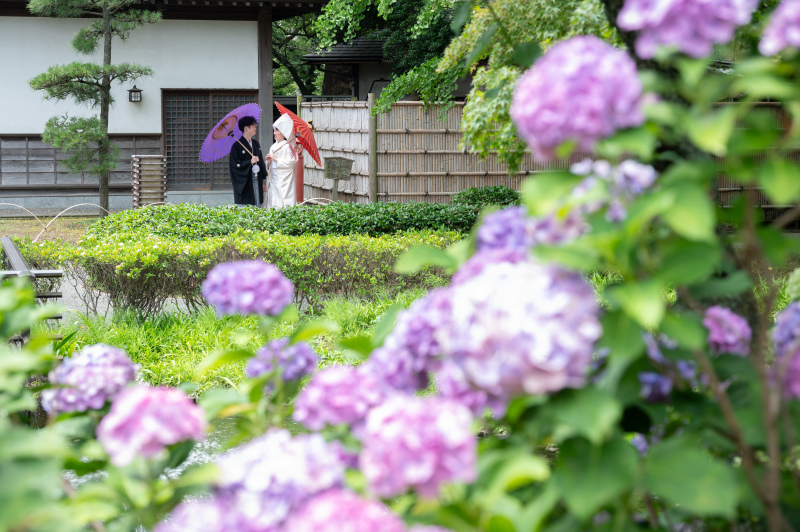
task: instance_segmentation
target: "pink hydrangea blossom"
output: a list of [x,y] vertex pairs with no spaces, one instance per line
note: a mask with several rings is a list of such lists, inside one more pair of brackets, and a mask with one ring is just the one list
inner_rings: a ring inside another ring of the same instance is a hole
[[97,428],[97,438],[109,455],[112,463],[117,466],[129,465],[138,454],[147,457],[156,455],[167,446],[189,439],[199,440],[205,437],[206,422],[203,410],[192,402],[190,398],[181,390],[169,388],[153,388],[142,385],[137,385],[125,389],[114,398],[109,414],[104,417]]
[[381,503],[364,499],[349,491],[341,490],[332,490],[311,499],[290,516],[282,532],[405,532],[405,526],[399,517],[392,513],[389,508]]
[[225,525],[225,515],[229,509],[222,501],[212,498],[212,499],[184,502],[179,505],[173,510],[168,519],[156,525],[153,532],[227,532]]
[[503,395],[496,395],[486,390],[474,386],[469,380],[463,368],[452,360],[447,359],[443,364],[441,368],[436,374],[435,380],[439,396],[455,401],[465,406],[477,417],[483,416],[488,408],[496,417],[500,417],[505,413],[507,397]]
[[773,55],[789,47],[800,48],[800,0],[782,0],[771,16],[769,21],[763,33],[759,48],[760,53],[766,56]]
[[619,130],[640,125],[645,121],[642,111],[642,88],[634,62],[624,51],[618,50],[593,35],[569,39],[555,45],[519,80],[512,99],[511,115],[519,133],[526,140],[537,156],[548,160],[553,158],[557,147],[567,141],[575,141],[580,151],[591,151],[597,141],[611,135]]
[[282,368],[282,378],[286,381],[292,381],[297,380],[311,373],[316,369],[318,362],[318,356],[310,345],[304,341],[289,345],[289,338],[280,338],[270,342],[256,352],[256,356],[249,360],[245,369],[246,375],[251,378],[258,377],[272,371],[276,365]]
[[758,0],[627,0],[617,19],[618,26],[625,30],[639,32],[635,45],[637,56],[644,58],[653,58],[658,47],[667,46],[674,47],[691,57],[703,57],[710,54],[714,44],[725,44],[733,38],[736,28],[749,22],[753,12],[758,5]]
[[782,385],[784,393],[788,396],[800,399],[800,302],[795,302],[790,304],[777,315],[775,328],[773,330],[773,336],[774,350],[776,358],[775,371],[784,373]]
[[293,418],[313,430],[321,430],[327,425],[350,424],[357,431],[370,409],[384,401],[387,393],[386,385],[378,379],[363,365],[357,368],[350,366],[333,366],[315,374],[295,400]]
[[61,364],[50,373],[49,381],[53,387],[42,392],[42,407],[49,412],[81,412],[91,409],[100,409],[130,382],[134,381],[139,365],[133,363],[123,350],[104,344],[97,344],[86,347],[71,357],[65,358]]
[[211,270],[202,285],[203,298],[215,307],[219,315],[250,314],[273,316],[277,315],[292,302],[294,295],[294,284],[274,265],[258,260],[252,260],[219,264]]
[[703,325],[709,330],[708,343],[709,347],[713,353],[718,354],[728,353],[747,357],[750,351],[750,343],[752,336],[752,331],[746,319],[726,308],[718,306],[712,306],[706,310],[703,320]]
[[413,396],[395,396],[370,411],[367,417],[359,463],[372,491],[383,497],[393,497],[413,488],[422,496],[432,497],[437,495],[440,487],[447,482],[472,482],[476,475],[476,439],[471,429],[472,415],[466,407],[455,402],[436,397],[420,398]]

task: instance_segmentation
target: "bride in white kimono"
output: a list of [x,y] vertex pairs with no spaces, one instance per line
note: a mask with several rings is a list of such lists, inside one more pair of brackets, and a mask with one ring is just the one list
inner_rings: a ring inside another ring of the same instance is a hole
[[296,194],[295,190],[296,170],[298,162],[298,155],[303,148],[297,143],[299,142],[293,135],[294,124],[288,115],[282,115],[273,125],[276,142],[271,146],[269,155],[265,157],[268,163],[270,171],[269,180],[268,208],[281,208],[296,205]]

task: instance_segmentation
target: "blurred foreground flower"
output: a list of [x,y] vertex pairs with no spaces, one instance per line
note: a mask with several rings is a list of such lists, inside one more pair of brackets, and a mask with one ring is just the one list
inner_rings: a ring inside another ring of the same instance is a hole
[[289,338],[281,338],[268,343],[257,351],[255,356],[248,361],[245,370],[247,377],[254,378],[268,373],[274,370],[277,365],[283,370],[281,376],[284,381],[292,381],[297,380],[311,373],[316,369],[318,362],[318,356],[310,345],[304,342],[289,345]]
[[215,307],[219,315],[252,314],[271,316],[277,315],[292,302],[294,295],[294,284],[274,265],[258,260],[253,260],[219,264],[211,270],[202,285],[203,298]]
[[652,166],[639,163],[632,160],[627,160],[614,167],[608,161],[602,160],[594,161],[588,158],[570,167],[570,172],[576,175],[586,176],[585,180],[575,187],[572,195],[580,200],[581,196],[590,195],[594,187],[603,182],[608,192],[608,198],[601,200],[595,197],[580,207],[582,211],[588,213],[594,212],[607,205],[606,220],[617,222],[626,219],[628,206],[636,198],[640,196],[656,182],[657,172]]
[[618,130],[640,125],[645,121],[641,108],[642,88],[634,62],[624,51],[616,49],[595,36],[582,36],[569,39],[553,46],[519,81],[513,96],[511,115],[521,136],[525,139],[537,156],[548,160],[554,157],[556,148],[567,141],[575,141],[580,151],[591,151],[597,141],[611,135]]
[[785,395],[800,399],[800,302],[796,302],[789,305],[776,316],[776,325],[773,331],[774,350],[776,358],[775,368],[778,373],[784,373],[782,385]]
[[45,410],[52,413],[69,412],[80,412],[92,409],[100,409],[130,382],[135,381],[136,373],[140,366],[132,362],[123,350],[104,344],[96,344],[85,348],[71,357],[65,358],[61,364],[50,373],[49,381],[53,387],[42,392],[42,405]]
[[190,398],[181,390],[169,388],[153,388],[142,385],[137,385],[125,389],[114,398],[110,411],[97,426],[97,438],[109,455],[112,463],[119,467],[129,465],[137,455],[148,457],[154,456],[167,446],[186,440],[199,440],[205,437],[206,422],[203,410],[192,402]]
[[757,0],[627,0],[617,19],[618,26],[625,30],[638,32],[635,46],[637,56],[644,58],[653,58],[659,47],[673,47],[690,56],[699,58],[711,54],[714,44],[725,44],[733,38],[736,28],[749,22],[753,12],[759,4]]
[[366,500],[351,492],[343,490],[331,490],[310,500],[289,518],[282,532],[405,532],[405,527],[400,518],[391,512],[389,508],[378,502]]
[[768,56],[776,54],[789,47],[800,48],[800,0],[783,0],[773,12],[767,25],[763,33],[761,42],[759,44],[759,50],[762,55]]
[[749,355],[752,331],[746,319],[726,308],[718,306],[712,306],[706,310],[703,320],[703,325],[709,330],[708,342],[710,350],[717,355],[726,353],[744,356]]

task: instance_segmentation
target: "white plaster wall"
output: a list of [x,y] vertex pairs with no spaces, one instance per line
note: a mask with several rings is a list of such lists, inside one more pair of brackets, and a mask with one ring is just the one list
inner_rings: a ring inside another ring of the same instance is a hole
[[[390,63],[363,63],[359,65],[359,100],[365,101],[371,85],[376,80],[381,78],[390,80],[392,76],[392,68]],[[382,89],[388,86],[389,82],[376,82],[373,87],[373,90],[376,94],[377,99],[380,95]]]
[[[135,104],[128,102],[128,91],[133,83],[115,84],[111,90],[116,103],[111,107],[109,129],[113,133],[161,134],[161,89],[257,89],[257,22],[199,21],[170,20],[135,30],[125,42],[115,39],[112,45],[112,63],[132,62],[148,66],[154,70],[154,76],[141,79],[135,83],[143,92],[142,102]],[[22,17],[0,17],[0,134],[39,134],[50,117],[67,113],[78,116],[97,114],[97,110],[74,104],[70,101],[43,101],[41,93],[30,88],[28,81],[51,66],[76,61],[101,63],[102,51],[93,57],[78,54],[69,46],[76,31],[87,24],[87,20]]]

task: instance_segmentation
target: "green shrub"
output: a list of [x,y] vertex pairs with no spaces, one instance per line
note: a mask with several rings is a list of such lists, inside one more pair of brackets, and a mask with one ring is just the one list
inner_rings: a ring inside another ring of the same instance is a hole
[[494,185],[496,186],[478,187],[474,187],[463,190],[454,195],[451,202],[452,205],[468,205],[476,207],[521,205],[521,199],[518,191],[502,185]]
[[50,256],[82,278],[86,289],[104,291],[114,309],[132,309],[143,315],[157,314],[169,298],[181,298],[189,307],[198,308],[205,304],[200,292],[201,284],[210,269],[219,263],[237,260],[261,259],[274,264],[295,284],[297,301],[313,303],[319,298],[333,295],[352,296],[367,296],[378,291],[394,294],[405,289],[440,285],[443,272],[436,268],[429,268],[413,275],[402,275],[394,272],[393,266],[398,256],[414,245],[423,244],[444,248],[462,238],[460,232],[411,232],[373,237],[364,235],[296,236],[262,233],[239,232],[228,236],[189,241],[166,238],[143,231],[129,232],[115,234],[102,239],[96,237],[86,238],[76,247],[47,243],[35,244],[27,240],[18,241],[20,249],[25,256],[37,254]]
[[133,231],[145,231],[157,236],[187,240],[226,236],[242,230],[276,233],[287,235],[337,235],[364,234],[373,236],[408,231],[438,230],[468,232],[477,220],[480,208],[471,204],[383,203],[363,204],[335,203],[327,206],[299,206],[282,209],[264,209],[228,207],[209,207],[197,204],[161,205],[126,211],[100,219],[87,230],[86,239],[102,239],[111,235]]

